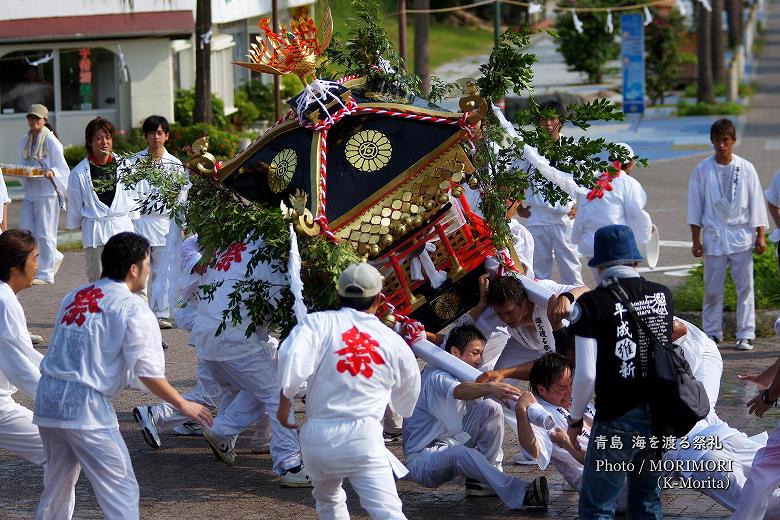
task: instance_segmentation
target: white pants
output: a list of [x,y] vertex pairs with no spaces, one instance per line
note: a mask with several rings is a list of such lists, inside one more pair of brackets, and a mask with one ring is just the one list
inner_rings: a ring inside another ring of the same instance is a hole
[[755,339],[755,308],[752,249],[743,252],[726,255],[704,255],[704,296],[702,310],[703,329],[706,334],[722,339],[723,335],[722,322],[725,277],[727,265],[731,265],[731,272],[737,295],[737,339]]
[[[216,382],[205,361],[198,359],[197,364],[197,385],[189,391],[181,395],[184,399],[198,403],[211,408],[216,408],[222,391],[220,386]],[[191,420],[172,405],[166,401],[159,402],[159,404],[152,406],[152,415],[155,423],[160,430],[164,430],[173,428]]]
[[509,508],[522,508],[527,482],[519,478],[508,476],[501,471],[500,466],[502,455],[501,449],[504,433],[504,416],[502,406],[488,398],[480,401],[467,401],[468,410],[463,420],[463,429],[472,438],[464,445],[455,445],[435,444],[424,449],[412,457],[406,464],[412,478],[423,486],[434,487],[447,482],[460,475],[487,483]]
[[306,421],[301,430],[301,446],[305,465],[312,479],[314,488],[312,494],[316,501],[316,510],[321,520],[345,520],[349,518],[346,502],[346,494],[342,487],[343,479],[348,479],[359,496],[361,504],[373,519],[392,520],[406,519],[402,511],[402,504],[398,496],[392,469],[382,437],[382,425],[374,419],[367,418],[355,421]]
[[402,416],[398,414],[388,405],[386,408],[383,419],[383,431],[389,433],[393,433],[393,434],[402,432],[403,418]]
[[[270,350],[265,349],[245,357],[226,361],[205,361],[215,380],[222,387],[222,397],[220,403],[220,413],[214,420],[211,430],[217,437],[231,437],[240,433],[254,423],[261,419],[264,412],[270,417],[272,433],[270,447],[274,471],[280,474],[286,470],[297,466],[301,463],[300,448],[296,432],[281,425],[277,418],[280,390],[277,384],[277,362]],[[223,402],[230,403],[223,407]]]
[[101,245],[96,247],[88,247],[84,248],[85,260],[85,271],[89,282],[93,282],[100,279],[102,275],[102,252],[105,247]]
[[695,379],[701,382],[704,386],[710,403],[710,407],[714,410],[718,399],[721,380],[723,372],[723,363],[721,354],[715,346],[709,343],[710,347],[702,352],[702,360],[700,364],[693,375]]
[[[730,461],[732,471],[698,472],[691,473],[691,477],[695,480],[706,482],[713,480],[724,482],[728,480],[729,484],[727,489],[710,489],[704,485],[701,492],[731,511],[735,510],[743,493],[745,484],[752,470],[752,464],[761,445],[752,440],[744,434],[737,434],[729,437],[723,441],[724,450],[707,450],[701,460]],[[780,490],[774,489],[768,497],[765,519],[780,519]],[[758,516],[754,518],[762,518]]]
[[3,403],[0,407],[0,449],[4,449],[37,465],[44,465],[46,461],[44,450],[37,426],[32,423],[33,412],[25,407],[13,401]]
[[57,196],[28,199],[24,199],[20,214],[20,228],[30,231],[37,242],[39,253],[39,265],[36,278],[49,282],[54,282],[55,265],[63,259],[63,254],[57,250],[57,235],[60,212]]
[[569,285],[583,285],[578,248],[570,242],[571,232],[570,227],[563,224],[558,225],[531,225],[526,227],[534,238],[533,266],[535,276],[540,279],[551,279],[553,257],[557,261],[561,283]]
[[[143,290],[136,293],[144,298],[147,302],[152,302],[152,288],[154,283],[157,278],[162,262],[165,249],[165,246],[151,246],[150,251],[150,255],[151,271],[146,284]],[[168,298],[164,297],[162,306],[153,306],[150,304],[150,308],[158,318],[171,318],[171,311],[168,304]]]
[[780,428],[776,427],[770,433],[766,446],[758,451],[754,457],[752,467],[745,483],[734,514],[733,520],[752,520],[765,518],[780,518],[780,514],[776,494],[775,496],[777,486],[780,481]]
[[40,433],[48,461],[44,481],[44,489],[36,516],[37,520],[51,520],[70,519],[75,505],[75,486],[82,467],[93,488],[98,503],[107,520],[139,518],[139,490],[127,448],[118,429],[81,430],[40,427]]

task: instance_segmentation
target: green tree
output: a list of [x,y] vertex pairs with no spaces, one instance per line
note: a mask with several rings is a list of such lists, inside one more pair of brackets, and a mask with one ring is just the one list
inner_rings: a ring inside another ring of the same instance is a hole
[[[583,25],[583,32],[579,33],[575,27],[572,14],[568,12],[557,17],[555,28],[559,36],[558,44],[559,50],[570,70],[578,71],[587,74],[589,83],[601,83],[606,62],[617,57],[619,49],[614,40],[615,35],[606,31],[607,14],[602,12],[589,13],[585,11],[577,14]],[[586,0],[577,3],[577,7],[598,7],[605,4],[600,0]],[[615,31],[619,30],[619,16],[614,16]]]
[[666,9],[662,11],[655,9],[653,22],[645,28],[646,74],[646,83],[649,96],[654,104],[663,103],[666,92],[673,89],[681,67],[682,60],[680,49],[683,40],[684,20],[681,14],[675,9]]

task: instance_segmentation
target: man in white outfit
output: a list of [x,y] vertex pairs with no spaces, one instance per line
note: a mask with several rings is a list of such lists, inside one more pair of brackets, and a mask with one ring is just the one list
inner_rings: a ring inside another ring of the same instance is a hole
[[24,312],[16,296],[19,292],[32,286],[38,267],[38,250],[32,234],[27,231],[13,229],[0,236],[0,447],[39,465],[45,464],[46,458],[37,426],[32,423],[33,412],[14,401],[12,397],[18,389],[31,398],[35,398],[40,374],[40,362],[43,356],[33,348],[28,332]]
[[[625,154],[622,158],[610,157],[620,171],[613,177],[609,173],[602,174],[611,176],[610,190],[597,188],[585,195],[579,197],[577,214],[572,231],[572,241],[578,246],[580,254],[589,260],[594,255],[594,235],[599,228],[611,224],[621,224],[629,226],[633,232],[637,243],[644,244],[650,240],[652,231],[652,222],[650,216],[644,209],[647,198],[644,190],[639,182],[630,175],[635,168],[634,151],[627,143],[618,143],[615,145],[624,148]],[[597,270],[593,268],[594,277],[597,281]]]
[[[776,243],[780,242],[780,171],[775,173],[775,174],[767,190],[765,190],[765,194],[768,205],[768,213],[775,225],[775,230],[768,236],[769,240]],[[780,266],[780,246],[777,249],[779,268]]]
[[[404,422],[404,450],[407,466],[413,479],[426,487],[436,487],[460,475],[466,476],[465,496],[485,496],[498,495],[509,508],[546,507],[549,498],[546,477],[539,477],[530,483],[519,478],[506,475],[501,469],[504,422],[503,406],[492,398],[502,401],[516,398],[523,392],[512,385],[494,381],[483,383],[470,382],[462,383],[446,371],[429,366],[423,370],[420,394],[412,416]],[[477,369],[481,364],[485,338],[474,325],[462,325],[449,334],[445,348],[452,355]]]
[[[776,509],[777,499],[775,495],[780,478],[780,420],[770,433],[765,446],[755,456],[750,473],[735,511],[734,520],[751,520],[759,518],[768,518],[771,510]],[[780,357],[769,368],[759,375],[738,375],[739,379],[752,382],[757,384],[764,390],[748,402],[749,413],[753,413],[760,418],[771,407],[777,407],[780,394]],[[775,332],[780,336],[780,316],[775,324]],[[779,514],[774,518],[780,518]]]
[[[148,213],[141,213],[133,221],[135,232],[147,238],[151,245],[151,259],[152,271],[147,285],[142,296],[147,298],[153,311],[158,318],[161,328],[166,329],[171,328],[171,310],[165,296],[152,298],[151,290],[160,270],[171,221],[170,210],[166,208],[156,208]],[[160,168],[173,176],[181,176],[183,181],[185,172],[181,161],[166,150],[165,146],[170,130],[170,125],[165,117],[153,115],[145,119],[142,127],[148,146],[131,159],[134,164],[147,164],[151,161],[156,167]],[[143,180],[134,185],[136,200],[141,203],[156,191],[149,181]]]
[[39,178],[22,179],[25,195],[20,214],[20,228],[30,230],[36,239],[40,253],[39,269],[35,284],[50,284],[54,282],[54,277],[64,257],[57,249],[57,234],[61,204],[64,208],[64,198],[69,180],[69,168],[64,158],[63,147],[48,123],[48,108],[40,104],[32,104],[28,110],[27,119],[29,130],[21,139],[19,147],[19,156],[21,164],[45,170],[44,176]]
[[122,182],[122,174],[129,165],[121,158],[113,153],[114,126],[111,122],[103,118],[98,117],[87,124],[85,131],[85,141],[88,152],[87,157],[72,169],[68,184],[67,228],[72,229],[81,228],[82,240],[86,263],[85,268],[88,281],[92,282],[101,278],[102,274],[101,256],[103,247],[112,236],[121,232],[134,232],[132,220],[136,203],[135,199]]
[[134,293],[144,286],[149,273],[149,245],[145,238],[133,233],[119,233],[106,242],[102,257],[104,276],[101,280],[76,289],[66,296],[58,313],[49,349],[41,364],[41,378],[38,385],[33,423],[38,424],[47,459],[44,489],[37,513],[37,519],[67,519],[71,517],[75,500],[75,486],[82,468],[93,487],[97,501],[106,517],[113,519],[139,519],[139,492],[128,451],[120,433],[116,415],[111,402],[130,382],[140,388],[144,386],[163,399],[172,403],[184,414],[203,424],[211,423],[211,413],[201,405],[184,400],[165,378],[160,335],[155,318],[144,301]]
[[287,487],[311,487],[311,482],[301,460],[299,441],[295,432],[282,426],[277,419],[279,400],[279,389],[277,381],[277,354],[278,340],[270,335],[267,326],[260,325],[247,337],[247,328],[250,322],[249,311],[242,303],[240,311],[242,319],[235,325],[229,321],[221,332],[216,333],[223,321],[223,311],[228,308],[230,297],[239,282],[250,279],[267,283],[278,291],[288,282],[276,261],[259,263],[251,272],[247,268],[260,242],[237,242],[220,252],[204,274],[202,285],[218,285],[210,299],[201,298],[197,306],[198,316],[192,330],[190,341],[196,348],[198,359],[203,361],[222,391],[218,408],[220,412],[211,428],[204,428],[203,434],[218,459],[230,465],[236,464],[235,440],[240,433],[267,414],[271,422],[270,450],[274,471],[281,476],[281,485]]
[[704,297],[702,311],[704,332],[717,343],[722,340],[722,317],[725,273],[729,264],[737,293],[737,350],[752,350],[755,336],[755,311],[752,250],[761,255],[765,249],[765,229],[768,225],[766,209],[758,176],[753,164],[731,152],[737,139],[733,123],[727,119],[721,119],[712,124],[710,135],[715,154],[699,163],[690,176],[688,197],[688,222],[691,228],[693,245],[692,252],[695,257],[704,257]]
[[2,170],[0,167],[0,234],[8,229],[8,219],[7,214],[8,206],[11,202],[4,179],[2,174]]
[[[550,279],[552,275],[553,258],[557,263],[562,284],[583,285],[578,250],[571,240],[572,224],[577,219],[572,219],[574,200],[562,205],[558,203],[552,204],[545,200],[541,193],[529,188],[524,196],[528,211],[523,214],[527,217],[526,226],[534,239],[533,261],[537,278]],[[556,143],[561,137],[561,129],[565,121],[565,109],[558,101],[552,101],[540,105],[540,111],[546,111],[558,116],[539,120],[540,125]]]
[[300,437],[303,456],[314,486],[313,493],[319,518],[324,519],[349,519],[342,482],[346,477],[359,495],[361,504],[373,519],[405,519],[394,481],[394,472],[399,478],[406,474],[402,464],[384,447],[381,420],[388,405],[404,418],[411,414],[420,389],[419,368],[410,348],[399,335],[379,321],[375,314],[381,302],[382,276],[373,266],[364,263],[349,265],[340,276],[337,290],[342,307],[339,311],[327,311],[310,314],[296,326],[279,349],[279,384],[281,391],[278,419],[289,428],[297,428],[289,419],[293,400],[299,387],[307,381],[306,421],[301,428]]

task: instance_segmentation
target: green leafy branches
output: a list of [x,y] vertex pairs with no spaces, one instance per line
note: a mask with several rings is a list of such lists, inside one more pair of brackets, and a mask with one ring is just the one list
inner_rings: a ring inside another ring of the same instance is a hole
[[408,96],[419,93],[420,79],[414,74],[407,71],[404,62],[394,48],[385,28],[379,23],[382,17],[381,3],[362,0],[354,0],[351,5],[356,16],[348,21],[346,40],[342,42],[339,33],[335,34],[330,45],[324,54],[325,59],[317,69],[317,76],[321,77],[336,73],[338,69],[349,74],[365,76],[369,87],[374,90],[391,91],[403,96]]
[[525,53],[522,49],[529,47],[531,43],[530,37],[532,33],[528,27],[524,27],[519,33],[508,28],[500,37],[490,56],[488,62],[480,67],[481,76],[477,81],[481,97],[491,101],[497,101],[513,91],[517,93],[533,90],[531,84],[533,77],[531,65],[537,61],[535,54]]

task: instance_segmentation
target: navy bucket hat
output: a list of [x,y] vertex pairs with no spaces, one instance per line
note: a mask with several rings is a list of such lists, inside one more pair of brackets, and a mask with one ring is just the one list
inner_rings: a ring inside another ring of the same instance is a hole
[[597,230],[594,237],[594,255],[588,263],[588,266],[593,268],[606,267],[623,264],[629,264],[642,261],[643,258],[638,249],[633,232],[629,226],[616,224],[602,227]]

